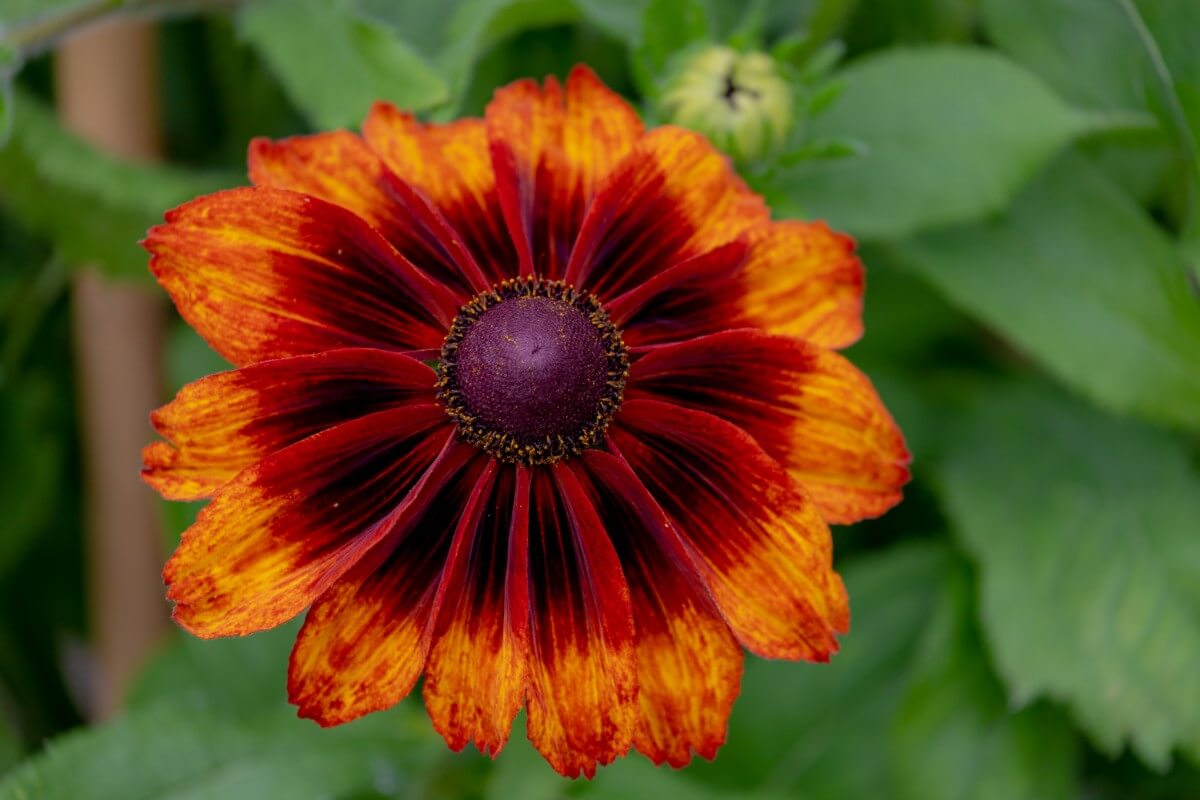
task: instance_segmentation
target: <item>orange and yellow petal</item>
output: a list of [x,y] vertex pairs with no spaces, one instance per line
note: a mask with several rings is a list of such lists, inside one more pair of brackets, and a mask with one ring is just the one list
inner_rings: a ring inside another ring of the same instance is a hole
[[391,172],[428,202],[461,240],[490,285],[517,276],[517,255],[505,224],[489,149],[487,132],[483,120],[467,118],[443,125],[423,123],[387,103],[376,103],[364,123],[363,135],[368,144]]
[[817,507],[781,465],[768,455],[747,432],[713,415],[654,400],[634,399],[625,402],[611,431],[611,441],[674,524],[722,614],[741,643],[763,657],[825,661],[838,649],[836,635],[849,629],[849,613],[844,586],[832,567],[831,534]]
[[249,146],[248,161],[250,178],[255,185],[299,192],[318,198],[351,211],[374,227],[409,261],[436,280],[448,284],[465,299],[489,287],[472,258],[463,248],[444,219],[389,170],[361,137],[344,130],[272,141],[264,138],[254,139]]
[[175,602],[174,620],[201,638],[242,635],[273,627],[297,615],[386,535],[405,508],[410,495],[450,440],[453,431],[439,405],[423,405],[378,412],[318,433],[271,455],[243,471],[220,490],[187,531],[163,571],[169,598]]
[[370,554],[328,589],[312,606],[293,648],[288,675],[288,694],[299,715],[330,727],[395,705],[412,690],[425,665],[454,530],[488,461],[467,445],[452,445],[429,478],[409,498],[385,537]]
[[438,348],[459,305],[453,293],[414,268],[374,229],[351,212],[308,195],[276,189],[255,187],[227,190],[186,203],[166,214],[166,224],[153,228],[143,244],[152,254],[150,268],[184,318],[220,353],[236,365],[345,347],[373,347],[412,351]]
[[862,299],[864,288],[863,268],[855,253],[855,244],[850,237],[833,231],[823,222],[783,221],[760,226],[746,233],[747,257],[739,280],[742,295],[737,312],[745,324],[756,326],[769,332],[797,337],[828,348],[840,349],[854,343],[862,334]]
[[674,127],[660,127],[644,135],[604,182],[586,213],[565,279],[607,301],[647,281],[661,271],[738,239],[743,233],[769,220],[769,213],[761,198],[746,186],[723,155],[700,135]]
[[444,597],[427,666],[423,692],[426,707],[435,727],[456,752],[472,741],[481,753],[497,755],[506,744],[517,712],[524,706],[528,679],[530,613],[528,592],[529,474],[527,468],[494,464],[479,485],[457,528],[444,583]]
[[504,214],[518,252],[522,273],[557,279],[563,275],[584,214],[599,185],[643,134],[643,124],[632,107],[604,85],[588,67],[578,66],[571,71],[564,90],[555,78],[549,78],[542,87],[532,80],[521,80],[498,90],[486,111],[487,130]]
[[171,442],[154,442],[143,451],[143,479],[169,500],[193,500],[209,496],[242,470],[260,459],[320,431],[375,412],[408,405],[435,403],[433,371],[426,365],[400,353],[366,348],[351,348],[269,361],[210,376],[183,387],[174,400],[150,415],[156,430]]
[[613,545],[589,499],[570,470],[562,464],[532,470],[531,482],[528,579],[532,621],[527,714],[528,738],[556,770],[567,777],[593,776],[597,766],[607,764],[628,751],[637,725],[637,683],[635,638],[629,590]]
[[716,415],[746,430],[803,485],[828,522],[845,524],[880,515],[900,501],[902,486],[908,481],[910,457],[900,431],[867,378],[841,355],[789,337],[774,336],[755,330],[732,330],[656,348],[632,364],[626,396],[657,399]]
[[711,760],[725,739],[730,711],[739,689],[743,660],[742,650],[693,567],[677,532],[626,463],[608,453],[592,449],[571,467],[590,487],[605,527],[612,538],[630,587],[637,638],[638,700],[639,719],[633,745],[655,763],[681,767],[690,762],[693,752]]

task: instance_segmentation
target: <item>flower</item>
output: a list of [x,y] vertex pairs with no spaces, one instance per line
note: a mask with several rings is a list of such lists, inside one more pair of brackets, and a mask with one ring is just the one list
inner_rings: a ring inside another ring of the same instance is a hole
[[785,143],[793,122],[793,104],[792,87],[780,76],[776,63],[769,55],[759,52],[740,53],[727,46],[711,45],[691,53],[672,76],[660,102],[663,112],[670,122],[696,130],[707,136],[722,150],[742,160],[758,159]]
[[377,103],[359,135],[339,131],[250,145],[251,186],[202,197],[173,210],[146,238],[153,272],[188,322],[238,368],[194,382],[152,417],[164,440],[146,447],[144,478],[168,499],[212,498],[163,570],[177,623],[200,637],[234,636],[274,627],[310,608],[291,657],[287,690],[300,715],[330,726],[391,706],[408,694],[422,674],[427,712],[450,746],[499,753],[522,705],[533,745],[564,775],[588,774],[634,747],[660,764],[714,756],[739,686],[743,646],[765,657],[826,661],[848,625],[847,596],[831,564],[830,523],[878,515],[898,501],[908,458],[900,433],[865,377],[834,351],[859,337],[863,275],[851,241],[820,223],[771,221],[767,209],[703,137],[671,126],[645,132],[633,109],[580,66],[563,85],[521,81],[499,90],[483,118],[431,126]]

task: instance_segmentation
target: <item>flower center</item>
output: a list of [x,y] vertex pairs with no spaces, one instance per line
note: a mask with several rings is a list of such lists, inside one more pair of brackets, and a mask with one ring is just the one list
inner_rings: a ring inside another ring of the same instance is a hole
[[558,281],[525,279],[508,281],[475,297],[460,310],[442,347],[437,391],[449,414],[457,423],[460,436],[505,462],[529,464],[549,463],[600,445],[613,414],[620,404],[630,361],[621,337],[596,299]]

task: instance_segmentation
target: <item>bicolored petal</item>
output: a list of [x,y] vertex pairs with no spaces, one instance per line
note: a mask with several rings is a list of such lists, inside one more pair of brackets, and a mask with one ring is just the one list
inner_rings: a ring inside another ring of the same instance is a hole
[[637,637],[637,652],[639,721],[633,745],[656,763],[682,767],[690,761],[693,751],[710,760],[725,739],[729,714],[739,689],[743,660],[742,650],[715,605],[689,557],[677,531],[626,463],[610,454],[591,449],[570,466],[590,488],[605,527],[612,539],[630,586]]
[[169,598],[175,602],[174,620],[201,638],[242,635],[276,626],[297,615],[386,535],[408,506],[411,494],[451,440],[452,430],[440,405],[423,405],[378,412],[318,433],[270,456],[242,472],[220,490],[187,532],[163,571]]
[[528,679],[530,610],[528,593],[529,471],[523,467],[499,466],[497,462],[478,486],[456,530],[444,584],[444,597],[427,666],[423,691],[426,707],[435,727],[456,752],[472,741],[482,753],[498,754],[507,741],[516,715],[525,701]]
[[595,509],[574,476],[562,463],[532,470],[528,580],[532,614],[530,672],[527,710],[529,739],[555,769],[567,777],[593,776],[597,765],[607,764],[629,751],[637,720],[637,683],[634,629],[629,590],[616,553]]
[[410,692],[425,666],[454,530],[490,460],[466,445],[453,444],[439,462],[437,470],[410,496],[382,542],[313,604],[293,648],[288,675],[288,700],[298,706],[298,716],[313,719],[323,726],[337,725],[395,705]]
[[436,376],[428,366],[403,354],[367,348],[353,348],[263,362],[207,377],[184,387],[173,401],[150,415],[154,426],[169,442],[154,442],[143,451],[143,479],[168,499],[193,500],[211,495],[243,469],[270,454],[327,428],[379,411],[414,404],[435,404],[434,387]]
[[653,400],[626,400],[610,433],[611,442],[673,522],[726,621],[743,645],[763,657],[824,661],[839,648],[835,635],[848,630],[849,614],[844,586],[832,567],[832,545],[829,529],[814,503],[779,463],[766,454],[748,433],[716,416]]
[[854,343],[862,334],[862,299],[864,287],[863,268],[855,253],[855,242],[848,236],[832,231],[824,222],[782,221],[759,226],[746,233],[747,258],[739,280],[741,296],[738,311],[743,324],[759,327],[769,332],[798,337],[825,347],[840,349]]
[[463,119],[444,125],[424,123],[386,103],[375,103],[363,125],[363,135],[368,144],[393,174],[415,190],[435,208],[462,241],[490,285],[517,276],[517,255],[504,221],[484,123],[481,119]]
[[790,222],[765,222],[744,231],[740,239],[662,271],[605,304],[614,320],[625,328],[625,343],[635,348],[687,339],[736,327],[756,327],[775,333],[801,338],[826,347],[839,348],[853,343],[862,333],[863,269],[849,237],[831,231],[824,223]]
[[648,132],[604,181],[586,215],[564,279],[606,300],[627,292],[666,269],[738,239],[744,232],[769,220],[769,213],[761,198],[746,186],[723,155],[698,134],[667,126]]
[[562,278],[585,211],[601,182],[642,136],[643,126],[632,106],[606,87],[588,67],[578,66],[571,71],[564,90],[553,76],[540,87],[532,80],[518,81],[498,90],[486,111],[489,141],[504,214],[518,252],[522,275],[534,274],[553,279]]
[[396,350],[437,349],[459,305],[454,294],[413,267],[374,229],[350,211],[310,196],[283,190],[256,187],[227,190],[186,203],[166,214],[166,224],[152,228],[144,244],[152,254],[150,269],[175,302],[182,316],[221,354],[237,365],[343,347],[377,347]]
[[662,271],[638,286],[626,292],[605,305],[614,323],[623,329],[622,336],[627,346],[636,350],[647,346],[690,339],[737,325],[741,316],[739,272],[745,259],[746,245],[738,240],[721,246]]
[[716,415],[746,430],[803,485],[828,522],[846,524],[882,514],[901,500],[901,487],[909,480],[909,456],[901,433],[867,378],[842,356],[799,340],[748,330],[732,330],[656,348],[632,364],[626,397],[657,399]]
[[249,175],[255,185],[304,193],[350,210],[376,228],[406,259],[438,281],[448,284],[461,294],[462,301],[489,287],[482,274],[445,219],[409,186],[389,171],[362,138],[345,130],[273,141],[262,137],[251,142],[248,155]]

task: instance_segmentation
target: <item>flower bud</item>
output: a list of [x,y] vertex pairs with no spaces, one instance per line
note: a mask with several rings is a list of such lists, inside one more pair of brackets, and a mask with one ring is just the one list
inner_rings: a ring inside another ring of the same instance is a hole
[[738,160],[746,161],[761,158],[784,143],[792,125],[793,101],[791,88],[778,71],[775,62],[762,52],[740,53],[726,46],[709,46],[688,56],[670,80],[661,100],[662,112],[670,122],[690,128],[709,137],[714,144]]

